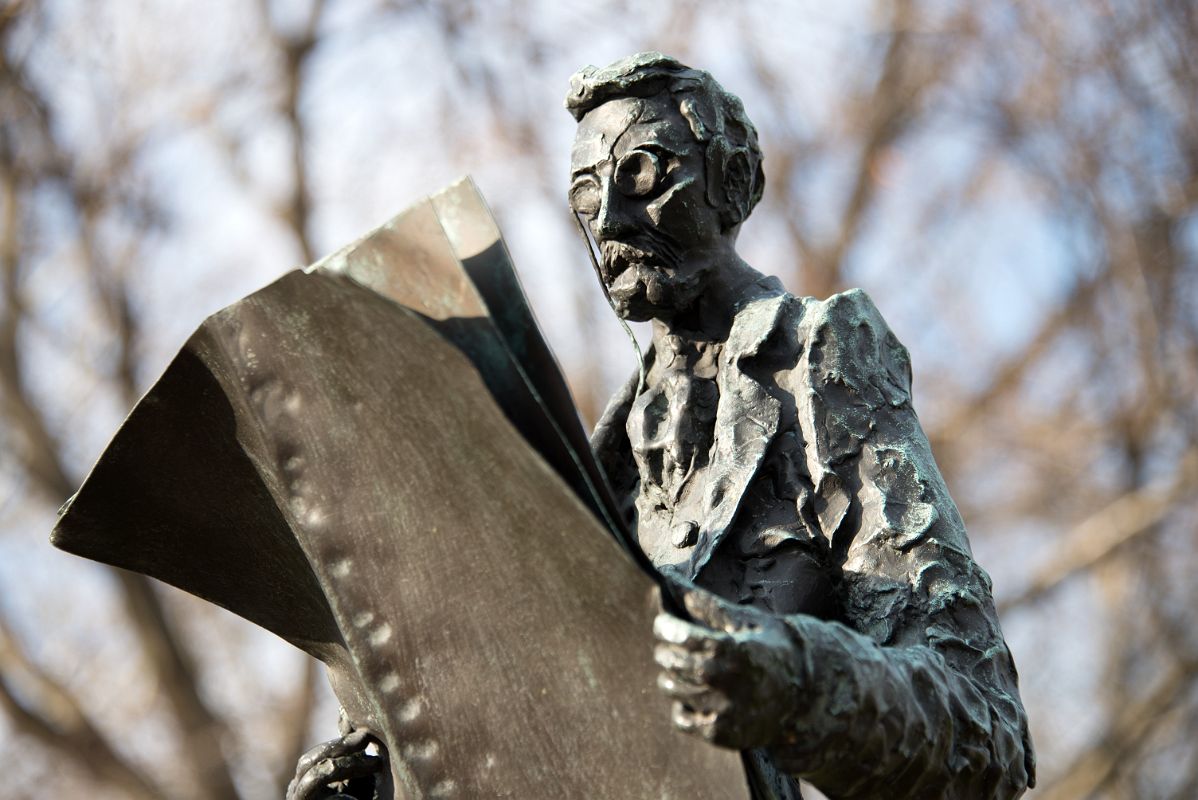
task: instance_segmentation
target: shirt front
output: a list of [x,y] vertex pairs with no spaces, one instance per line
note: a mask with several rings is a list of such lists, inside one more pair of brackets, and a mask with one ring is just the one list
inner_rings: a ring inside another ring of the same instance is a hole
[[[640,481],[635,503],[637,513],[636,534],[641,547],[658,569],[686,572],[690,563],[703,563],[696,574],[685,576],[727,599],[782,614],[804,612],[827,618],[835,615],[836,604],[829,569],[828,546],[811,511],[811,481],[806,472],[802,442],[793,424],[771,442],[764,462],[748,486],[732,524],[709,557],[696,558],[696,550],[707,545],[697,534],[703,525],[713,483],[730,470],[725,451],[716,446],[721,371],[731,369],[736,353],[728,352],[725,343],[678,335],[659,337],[644,391],[633,400],[625,426]],[[794,420],[794,401],[780,392],[784,419]]]

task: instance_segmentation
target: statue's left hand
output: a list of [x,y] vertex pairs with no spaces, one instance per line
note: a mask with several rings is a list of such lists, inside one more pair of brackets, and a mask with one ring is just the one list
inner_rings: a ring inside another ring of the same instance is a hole
[[[385,757],[368,753],[366,748],[373,742],[368,731],[360,729],[350,731],[341,737],[318,745],[303,755],[297,764],[296,773],[287,790],[286,800],[321,800],[338,797],[358,797],[356,792],[340,792],[331,786],[346,784],[355,780],[369,778],[378,774],[386,768]],[[377,794],[372,790],[366,796],[372,797]],[[373,786],[375,781],[368,781]]]
[[768,746],[793,733],[791,722],[799,710],[802,687],[801,653],[785,623],[766,612],[728,602],[705,590],[689,589],[682,599],[695,624],[663,611],[655,618],[655,658],[662,670],[658,678],[659,688],[673,700],[673,722],[679,729],[726,748],[744,749]]

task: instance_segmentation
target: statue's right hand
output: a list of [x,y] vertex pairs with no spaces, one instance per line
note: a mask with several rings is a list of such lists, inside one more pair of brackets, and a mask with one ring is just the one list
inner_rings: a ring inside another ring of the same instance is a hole
[[723,747],[742,750],[773,745],[793,729],[792,721],[800,711],[805,686],[802,653],[789,627],[779,617],[760,609],[730,602],[702,588],[685,589],[681,599],[692,620],[685,620],[664,610],[654,619],[655,659],[661,668],[657,686],[673,701],[673,722],[677,729]]
[[367,730],[357,729],[340,738],[328,741],[318,745],[301,756],[297,765],[295,776],[289,785],[286,796],[287,800],[324,800],[335,797],[354,796],[339,793],[345,790],[335,788],[331,785],[379,774],[386,766],[386,757],[366,752],[366,748],[374,741]]

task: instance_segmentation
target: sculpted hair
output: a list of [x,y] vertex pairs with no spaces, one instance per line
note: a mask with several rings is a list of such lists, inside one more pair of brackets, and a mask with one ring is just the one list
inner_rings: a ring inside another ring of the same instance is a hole
[[762,197],[765,181],[756,129],[748,118],[739,99],[727,91],[706,71],[693,69],[659,52],[644,52],[621,60],[601,69],[588,65],[573,75],[565,102],[566,109],[579,121],[591,110],[611,100],[625,97],[648,98],[666,93],[673,99],[695,138],[704,146],[707,175],[706,198],[709,203],[720,210],[721,223],[725,230],[741,224]]

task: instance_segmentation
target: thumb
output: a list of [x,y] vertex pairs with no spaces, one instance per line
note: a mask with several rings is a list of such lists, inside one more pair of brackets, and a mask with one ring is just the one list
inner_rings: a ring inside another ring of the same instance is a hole
[[685,608],[695,621],[716,630],[721,630],[727,633],[734,633],[756,627],[753,618],[754,613],[752,609],[729,602],[711,592],[701,589],[695,588],[687,591],[683,598]]

